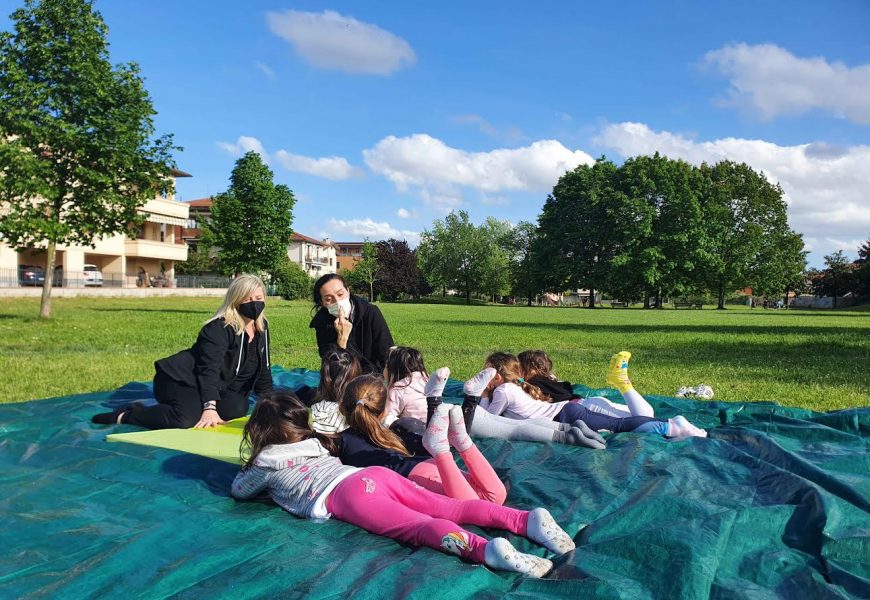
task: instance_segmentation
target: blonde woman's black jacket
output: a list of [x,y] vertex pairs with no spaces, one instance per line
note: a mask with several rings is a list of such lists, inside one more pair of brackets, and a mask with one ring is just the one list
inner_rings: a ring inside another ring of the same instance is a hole
[[[234,378],[242,364],[243,345],[248,343],[247,334],[237,335],[233,327],[227,326],[223,317],[209,322],[203,326],[193,347],[155,362],[155,367],[176,381],[188,386],[199,388],[201,401],[220,400],[220,392],[225,389]],[[260,368],[255,381],[253,391],[259,394],[272,388],[270,365],[269,336],[268,323],[266,322],[264,332],[258,337],[256,350],[260,355]]]
[[[352,294],[351,298],[352,308],[351,318],[352,328],[348,342],[348,348],[354,350],[369,363],[364,370],[380,373],[385,365],[389,349],[394,343],[390,330],[378,307]],[[337,333],[334,326],[336,318],[329,314],[328,309],[320,307],[308,326],[315,330],[319,353],[321,357],[328,351],[337,347]]]

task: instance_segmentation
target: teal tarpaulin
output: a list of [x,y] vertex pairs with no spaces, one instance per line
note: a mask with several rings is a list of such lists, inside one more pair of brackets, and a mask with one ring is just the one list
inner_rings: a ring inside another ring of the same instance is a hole
[[[316,598],[464,598],[538,597],[605,598],[870,598],[870,407],[821,414],[767,403],[730,404],[650,397],[659,417],[682,415],[711,431],[709,438],[672,442],[651,434],[612,435],[604,452],[558,445],[479,440],[478,445],[510,488],[507,504],[520,508],[547,507],[578,543],[576,552],[556,558],[554,572],[542,581],[492,571],[431,550],[410,548],[334,520],[322,524],[297,519],[270,503],[236,503],[227,493],[238,467],[227,463],[168,450],[105,441],[106,434],[135,428],[92,426],[89,415],[134,399],[150,398],[150,385],[130,383],[119,391],[0,406],[0,597],[251,598],[297,597]],[[275,382],[292,387],[317,383],[317,373],[274,369]],[[521,549],[541,554],[545,551],[523,539],[490,530],[486,535],[506,535]],[[453,381],[446,391],[458,398],[462,388]],[[602,392],[578,387],[580,393]]]

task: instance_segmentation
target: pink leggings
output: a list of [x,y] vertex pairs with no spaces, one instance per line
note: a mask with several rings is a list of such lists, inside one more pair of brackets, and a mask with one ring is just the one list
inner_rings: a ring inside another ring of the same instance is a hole
[[505,507],[483,500],[457,500],[424,489],[393,471],[382,467],[368,467],[344,479],[328,496],[326,502],[327,509],[335,518],[358,526],[372,533],[385,536],[415,546],[424,546],[463,557],[477,563],[484,563],[486,539],[462,528],[457,523],[499,528],[524,536],[527,531],[528,512]]
[[433,459],[420,463],[409,473],[408,479],[433,492],[461,500],[482,499],[501,505],[505,501],[507,494],[505,487],[489,463],[476,446],[472,445],[469,449],[460,454],[470,473],[462,473],[456,464],[451,453],[447,452],[436,455]]

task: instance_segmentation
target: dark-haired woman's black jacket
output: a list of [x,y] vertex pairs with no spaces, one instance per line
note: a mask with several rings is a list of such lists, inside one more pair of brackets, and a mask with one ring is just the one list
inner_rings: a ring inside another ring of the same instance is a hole
[[[208,322],[203,326],[193,347],[155,362],[155,368],[159,369],[174,380],[188,386],[199,389],[202,402],[220,399],[220,391],[227,387],[242,365],[244,344],[248,343],[247,332],[237,335],[233,327],[226,326],[225,319],[221,318]],[[253,391],[259,394],[272,388],[270,365],[268,322],[263,333],[257,337],[256,350],[260,355],[259,371],[255,380]]]
[[[373,371],[381,372],[386,363],[389,348],[394,345],[391,333],[378,307],[355,295],[351,295],[352,311],[351,316],[352,328],[348,342],[348,347],[356,352],[370,363]],[[315,329],[319,353],[321,357],[328,351],[336,347],[338,336],[334,325],[336,318],[329,314],[326,308],[321,307],[310,322],[310,328]]]

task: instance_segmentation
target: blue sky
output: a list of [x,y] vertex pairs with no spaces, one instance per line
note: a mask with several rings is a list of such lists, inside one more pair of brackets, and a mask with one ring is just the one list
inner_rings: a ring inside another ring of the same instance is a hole
[[657,151],[696,163],[727,158],[747,162],[784,186],[793,227],[805,235],[811,263],[819,266],[823,255],[839,248],[854,258],[857,245],[870,235],[870,3],[862,1],[802,2],[485,2],[240,2],[100,0],[96,4],[110,28],[111,60],[138,62],[157,111],[159,132],[172,132],[184,151],[177,156],[178,166],[195,176],[178,182],[180,196],[187,201],[224,191],[235,159],[247,148],[263,152],[279,181],[297,194],[294,228],[302,234],[344,241],[404,236],[414,243],[418,233],[452,209],[466,209],[477,223],[491,215],[512,221],[535,220],[559,173],[603,154],[619,163],[627,156]]

